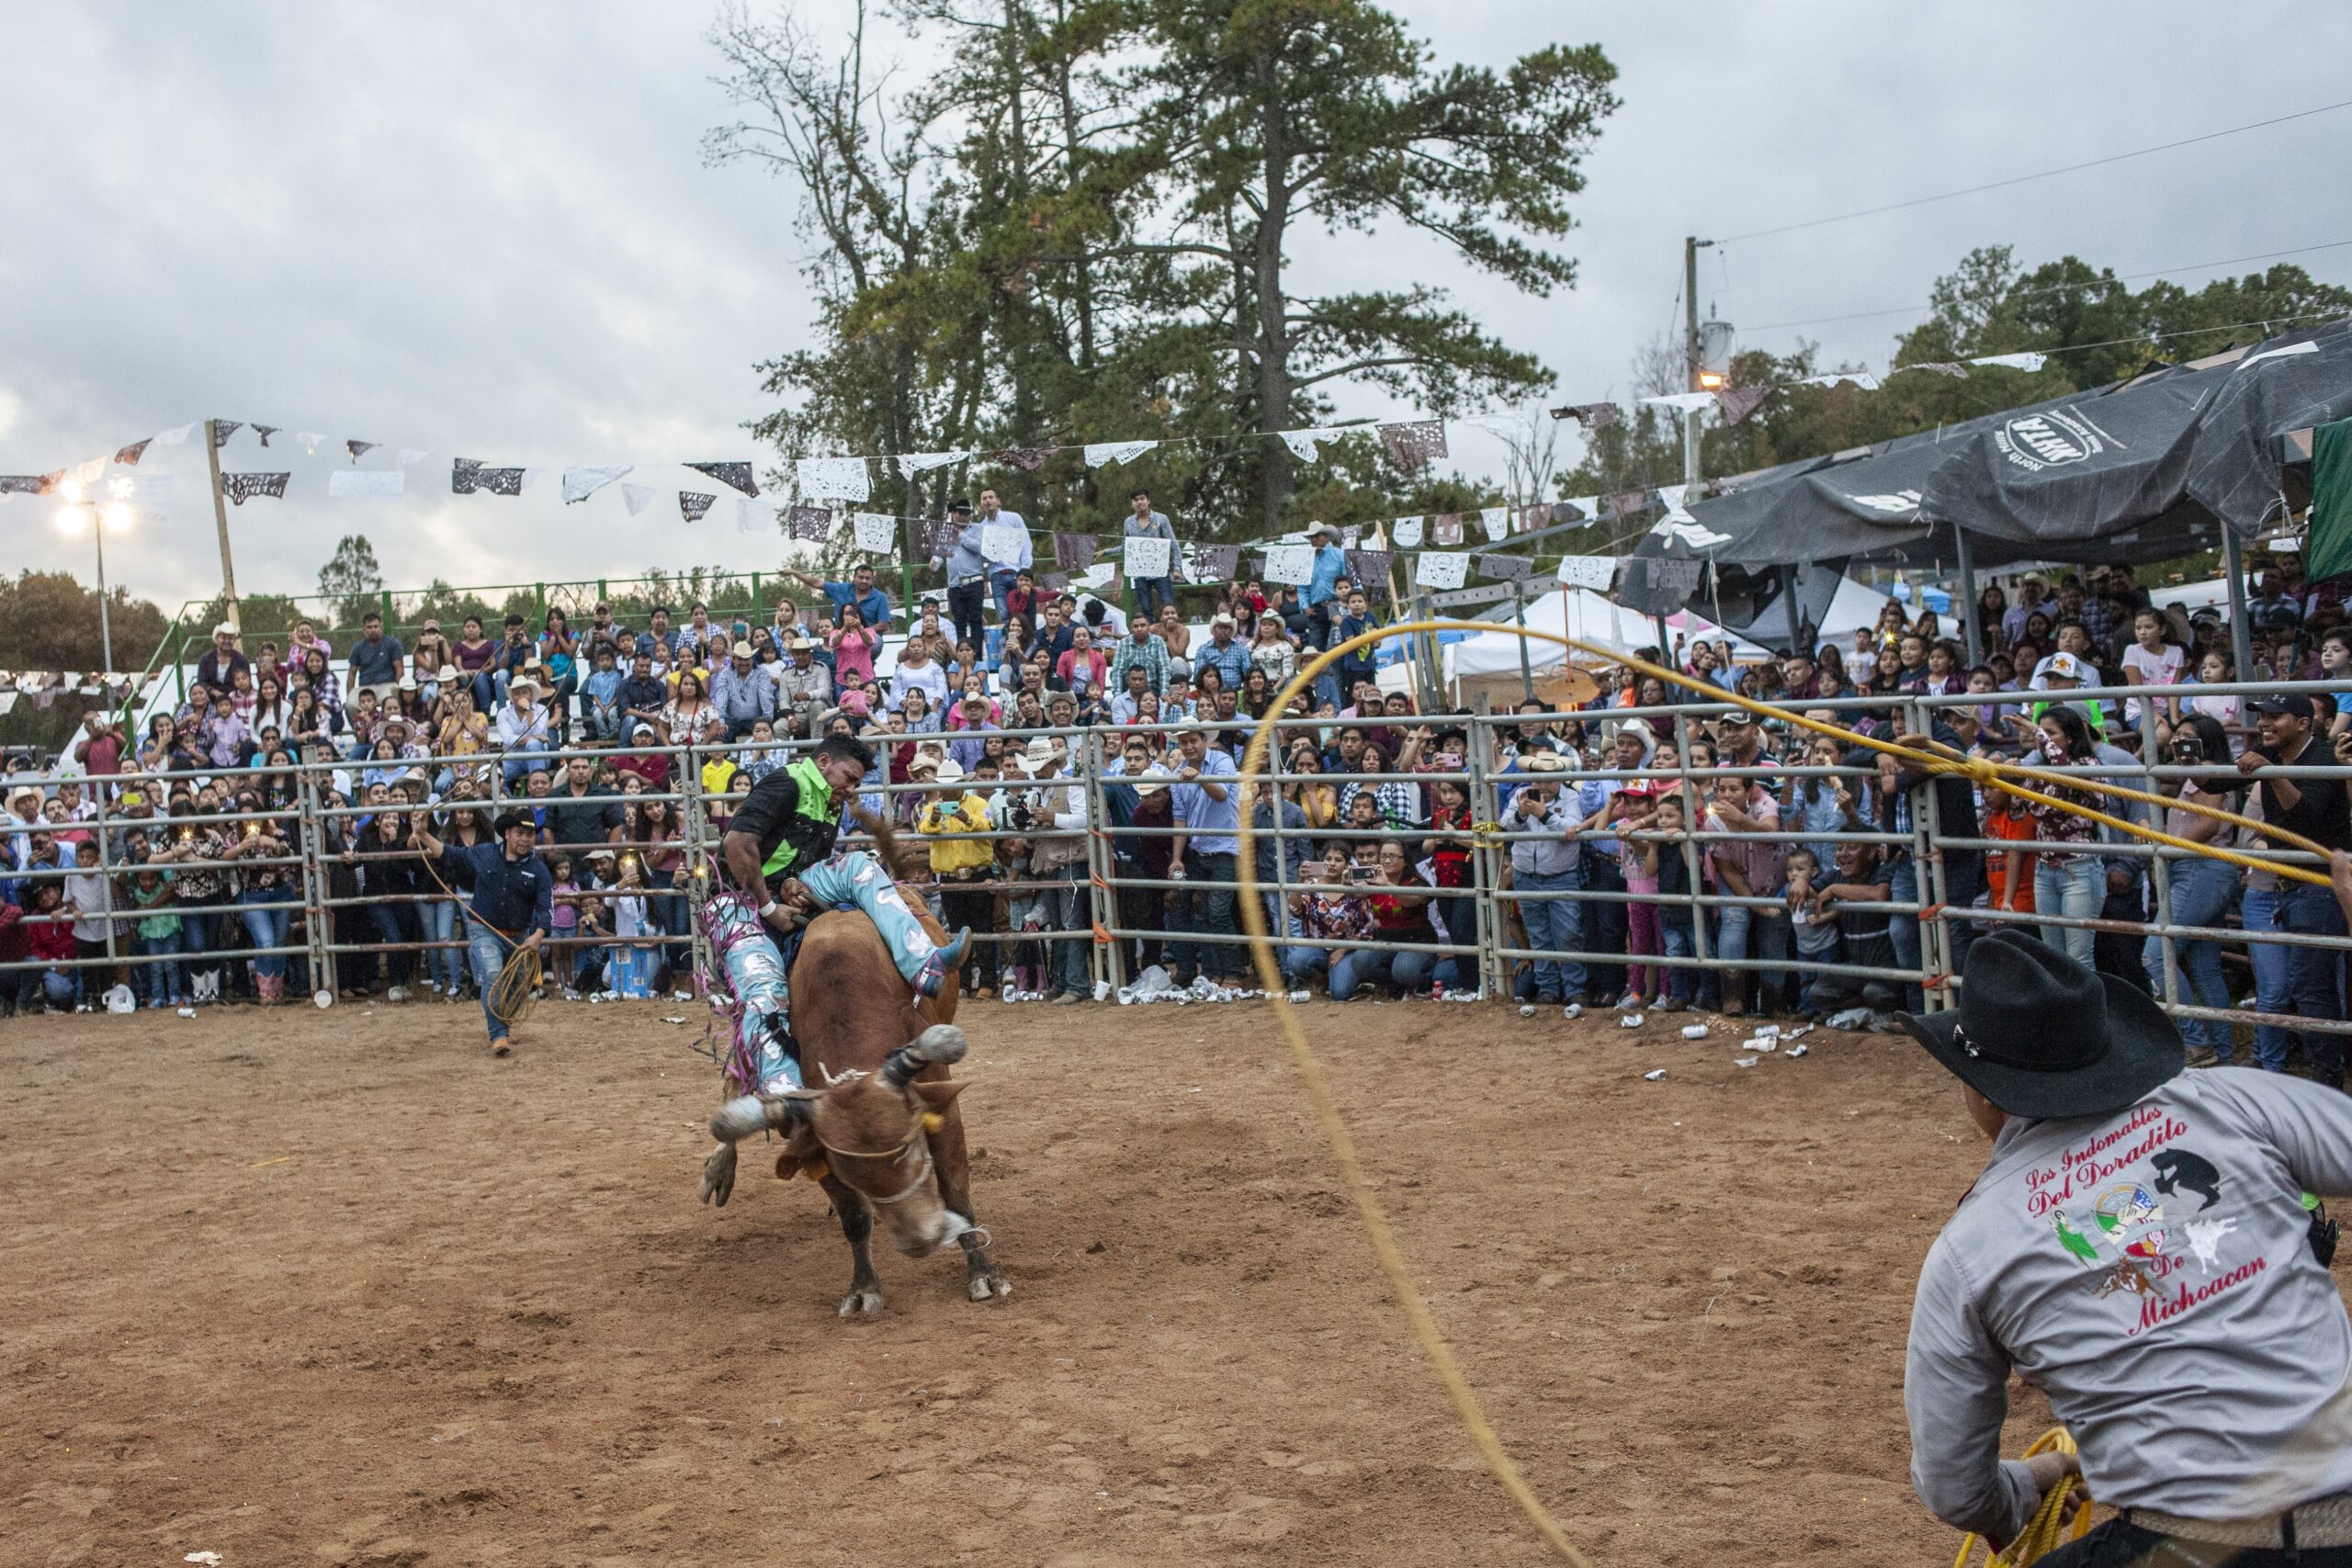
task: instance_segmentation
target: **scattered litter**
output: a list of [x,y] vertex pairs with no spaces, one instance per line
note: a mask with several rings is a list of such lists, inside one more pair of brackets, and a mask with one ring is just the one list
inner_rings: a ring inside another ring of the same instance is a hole
[[435,1444],[456,1441],[469,1434],[473,1428],[469,1427],[458,1428],[445,1435],[437,1434],[431,1437],[429,1440]]
[[1584,1007],[1579,1003],[1569,1003],[1563,1008],[1563,1019],[1568,1021],[1574,1021],[1583,1016]]
[[1770,1054],[1778,1050],[1780,1042],[1777,1036],[1758,1034],[1743,1042],[1742,1050]]
[[770,1417],[765,1419],[764,1426],[781,1427],[786,1424],[783,1417]]
[[201,1565],[201,1568],[217,1568],[222,1560],[219,1552],[210,1551],[200,1551],[185,1554],[183,1561],[189,1563]]
[[1813,1031],[1815,1026],[1809,1022],[1786,1032],[1784,1038],[1790,1040],[1799,1039]]
[[684,1016],[665,1016],[662,1021],[667,1024],[675,1025],[684,1025],[690,1021]]
[[315,992],[312,999],[316,1007],[322,1010],[332,1008],[335,999],[334,992],[330,989],[322,988]]
[[1529,1004],[1521,1004],[1519,1009],[1519,1015],[1522,1018],[1532,1018],[1535,1014],[1536,1010],[1532,1003]]
[[182,1007],[176,1010],[178,1016],[184,1019],[194,1019],[198,1016],[195,1009],[191,1007]]
[[1109,998],[1114,988],[1108,980],[1098,980],[1093,984],[1092,994],[1093,1000],[1100,1002]]
[[1837,1013],[1826,1021],[1827,1027],[1843,1031],[1857,1031],[1866,1029],[1871,1021],[1871,1010],[1863,1007],[1855,1007]]
[[1781,1026],[1775,1022],[1764,1022],[1756,1026],[1754,1032],[1756,1037],[1761,1039],[1778,1039],[1782,1033]]
[[1302,989],[1293,991],[1288,994],[1288,1000],[1295,1004],[1307,1003],[1311,998],[1311,992]]
[[1621,1017],[1620,1025],[1621,1029],[1632,1030],[1641,1027],[1645,1021],[1644,1015],[1637,1012],[1624,1014]]
[[138,1005],[136,996],[127,985],[119,984],[103,992],[102,1000],[107,1013],[119,1015],[135,1013]]
[[1809,1054],[1809,1046],[1801,1043],[1791,1046],[1784,1055],[1790,1059],[1800,1058]]
[[1652,1082],[1662,1081],[1668,1077],[1668,1069],[1660,1068],[1643,1074],[1644,1081]]
[[673,999],[679,1002],[687,1002],[693,999],[691,993],[684,990],[673,993]]
[[1693,1023],[1683,1027],[1680,1033],[1684,1039],[1695,1041],[1705,1038],[1708,1033],[1708,1027],[1702,1023]]
[[1483,990],[1468,990],[1448,989],[1442,994],[1441,999],[1446,1002],[1477,1003],[1484,1000]]
[[1756,1066],[1760,1058],[1756,1055],[1751,1055],[1735,1058],[1735,1066],[1741,1068],[1751,1068]]

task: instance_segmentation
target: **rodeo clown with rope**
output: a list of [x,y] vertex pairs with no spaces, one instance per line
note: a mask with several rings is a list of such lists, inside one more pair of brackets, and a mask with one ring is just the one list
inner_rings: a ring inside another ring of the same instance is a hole
[[871,748],[847,736],[829,736],[800,758],[760,781],[729,819],[721,848],[722,874],[695,911],[718,972],[705,978],[715,1007],[733,1019],[735,1060],[750,1065],[751,1091],[722,1106],[711,1123],[715,1134],[734,1142],[766,1126],[762,1103],[802,1088],[798,1054],[788,1027],[788,956],[778,943],[821,910],[854,907],[867,914],[882,935],[902,976],[918,996],[933,997],[961,963],[971,936],[967,927],[944,947],[933,942],[888,867],[871,852],[834,852],[842,818],[875,761]]
[[[2327,1264],[2335,1235],[2312,1196],[2352,1193],[2352,1097],[2312,1081],[2237,1067],[2186,1073],[2183,1038],[2153,998],[2032,938],[2003,929],[1973,944],[1956,1009],[1904,1020],[1919,1043],[1960,1080],[1968,1118],[1994,1142],[1989,1161],[1929,1251],[1921,1274],[1909,1336],[1905,1389],[1917,1491],[1939,1517],[2043,1567],[2352,1568],[2352,1324]],[[2042,1390],[2062,1426],[2021,1461],[1998,1458],[2010,1372]],[[2122,1512],[2088,1534],[2075,1472],[2097,1499]]]

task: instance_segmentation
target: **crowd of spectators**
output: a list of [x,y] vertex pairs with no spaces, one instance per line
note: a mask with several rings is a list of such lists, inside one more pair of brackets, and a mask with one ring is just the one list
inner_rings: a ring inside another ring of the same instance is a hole
[[[393,635],[372,615],[342,650],[305,623],[249,656],[224,625],[179,704],[134,738],[100,715],[46,773],[11,779],[0,829],[0,963],[136,954],[150,1006],[282,995],[317,985],[299,952],[230,961],[233,950],[304,947],[303,834],[317,833],[338,946],[337,983],[349,994],[467,996],[455,900],[415,846],[416,826],[460,844],[485,837],[492,801],[527,811],[556,879],[557,986],[603,989],[633,956],[648,986],[671,984],[689,927],[680,880],[690,853],[673,766],[689,768],[712,817],[808,737],[847,732],[876,749],[865,806],[923,840],[943,918],[976,930],[968,990],[1071,1002],[1091,995],[1088,831],[1107,834],[1125,973],[1240,984],[1238,818],[1250,811],[1286,978],[1341,999],[1475,988],[1477,896],[1507,892],[1505,945],[1600,957],[1514,962],[1513,987],[1529,1002],[1794,1014],[1918,1007],[1922,886],[1912,841],[1922,775],[1773,718],[1699,711],[1704,694],[1604,669],[1589,704],[1498,728],[1422,713],[1408,693],[1383,690],[1369,647],[1335,662],[1284,710],[1278,780],[1239,774],[1246,739],[1308,659],[1377,625],[1387,585],[1351,581],[1329,530],[1318,532],[1309,584],[1222,583],[1204,628],[1184,620],[1167,584],[1133,583],[1135,616],[1095,594],[1046,589],[1026,564],[948,557],[948,595],[901,611],[865,566],[778,599],[764,624],[659,607],[633,628],[601,603],[577,629],[562,615]],[[1647,650],[1704,683],[1869,733],[1903,736],[1920,717],[1890,699],[1927,694],[1982,699],[1920,709],[1932,739],[1962,751],[2146,784],[2152,763],[2195,771],[2159,787],[2352,848],[2340,781],[2249,777],[2265,761],[2308,766],[2352,750],[2352,697],[2199,695],[2238,676],[2220,617],[2161,605],[2120,570],[1987,586],[1979,606],[1984,658],[1969,662],[1954,618],[1897,605],[1851,639],[1738,664],[1721,643]],[[2094,823],[1943,778],[1933,784],[1938,835],[2007,846],[1941,851],[1953,969],[1983,920],[1962,911],[2063,918],[2044,933],[2109,972],[2162,992],[2163,943],[2101,926],[2151,917],[2150,865]],[[2290,561],[2263,572],[2250,607],[2256,682],[2352,678],[2343,584],[2301,584]],[[2218,942],[2176,941],[2183,997],[2203,1007],[2344,1018],[2340,958],[2327,949],[2253,943],[2248,984],[2232,985]],[[2341,934],[2344,919],[2326,891],[2192,857],[2168,863],[2174,923]],[[9,973],[0,1000],[90,1006],[104,965]],[[1489,888],[1467,772],[1491,776],[1502,888]],[[2227,1024],[2187,1020],[2194,1047],[2230,1059]],[[2290,1032],[2266,1025],[2253,1038],[2263,1066],[2287,1063]],[[2341,1076],[2333,1037],[2300,1037],[2315,1071]],[[2229,841],[2207,818],[2170,811],[2171,831]],[[1889,974],[1813,974],[1771,966],[1796,959]],[[985,497],[965,536],[1010,517]],[[2149,690],[2117,701],[2067,694],[2099,685]],[[294,782],[298,759],[319,782],[307,813]],[[103,791],[108,810],[103,874],[93,821]],[[1131,530],[1166,526],[1140,493]]]

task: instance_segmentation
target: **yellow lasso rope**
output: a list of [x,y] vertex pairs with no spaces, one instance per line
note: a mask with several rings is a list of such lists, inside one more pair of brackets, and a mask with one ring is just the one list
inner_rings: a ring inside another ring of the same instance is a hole
[[[1897,745],[1715,688],[1685,674],[1623,653],[1551,632],[1486,622],[1424,620],[1371,630],[1329,648],[1304,664],[1266,710],[1252,734],[1239,772],[1246,777],[1262,772],[1278,720],[1325,669],[1359,649],[1393,637],[1442,630],[1499,631],[1597,657],[1768,717],[1785,718],[1799,728],[1898,758],[1929,774],[1963,774],[1983,785],[2098,821],[2143,840],[2327,886],[2325,875],[2194,842],[2050,796],[2003,775],[2177,807],[2254,829],[2275,841],[2289,841],[2325,855],[2321,847],[2287,831],[2215,808],[2067,774],[1967,758],[1932,742]],[[1366,1178],[1327,1079],[1290,1003],[1266,921],[1256,863],[1252,813],[1238,812],[1240,913],[1261,983],[1389,1285],[1431,1366],[1493,1474],[1560,1557],[1580,1568],[1590,1566],[1524,1481],[1487,1417],[1445,1338],[1415,1288],[1387,1217]],[[2030,1453],[2053,1438],[2072,1449],[2064,1431],[2052,1431]]]
[[[1986,1541],[1986,1568],[2025,1568],[2051,1551],[2087,1534],[2091,1524],[2092,1502],[2080,1477],[2069,1475],[2049,1489],[2027,1528],[2001,1551],[1994,1552]],[[2039,1438],[2024,1451],[2026,1459],[2052,1450],[2070,1455],[2076,1454],[2076,1445],[2064,1427],[2053,1427]],[[1953,1568],[1968,1568],[1970,1557],[1983,1538],[1972,1532],[1964,1537]],[[2069,1498],[2080,1492],[2081,1503],[2069,1523],[2065,1513]]]

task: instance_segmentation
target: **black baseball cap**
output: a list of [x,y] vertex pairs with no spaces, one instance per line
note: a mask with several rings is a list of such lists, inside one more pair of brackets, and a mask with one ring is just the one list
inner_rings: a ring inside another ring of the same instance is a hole
[[971,502],[965,499],[959,498],[950,502],[946,509],[948,513],[968,513],[973,510]]
[[2257,712],[2280,716],[2313,717],[2315,711],[2313,700],[2303,693],[2274,692],[2259,697],[2254,705]]

